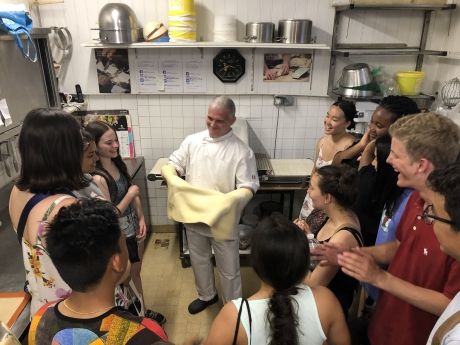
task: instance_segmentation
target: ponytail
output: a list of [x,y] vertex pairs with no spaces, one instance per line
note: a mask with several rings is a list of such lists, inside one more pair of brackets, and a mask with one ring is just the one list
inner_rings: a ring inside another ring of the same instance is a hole
[[269,345],[299,345],[299,340],[297,328],[299,324],[297,313],[298,313],[298,303],[290,296],[297,294],[297,287],[292,287],[285,290],[279,291],[275,291],[269,302],[269,312],[267,316],[270,325],[271,335]]

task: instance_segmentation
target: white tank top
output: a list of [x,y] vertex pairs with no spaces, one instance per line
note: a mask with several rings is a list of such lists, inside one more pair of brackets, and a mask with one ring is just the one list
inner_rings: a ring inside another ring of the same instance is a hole
[[[322,328],[313,294],[310,288],[305,285],[298,285],[299,291],[297,295],[292,296],[298,305],[299,335],[299,344],[320,345],[327,339]],[[248,338],[248,344],[256,345],[269,343],[270,329],[267,320],[268,303],[270,299],[261,299],[257,300],[248,300],[252,319],[252,333],[250,334],[249,320],[246,305],[244,305],[241,317],[241,322]],[[238,310],[241,304],[241,298],[232,301]]]

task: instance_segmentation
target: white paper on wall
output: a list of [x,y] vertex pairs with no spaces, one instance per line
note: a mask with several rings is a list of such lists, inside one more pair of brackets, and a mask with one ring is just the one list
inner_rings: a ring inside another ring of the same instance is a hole
[[204,63],[202,59],[193,59],[191,60],[187,60],[183,62],[183,69],[184,73],[183,75],[184,79],[183,83],[184,87],[184,92],[195,93],[206,93],[206,77]]
[[0,121],[1,121],[0,125],[3,125],[3,122],[1,118],[3,118],[5,127],[6,126],[8,126],[12,124],[12,120],[11,117],[6,100],[7,99],[1,99],[0,102]]
[[164,84],[164,91],[166,92],[179,93],[183,92],[182,75],[182,62],[178,60],[162,60],[160,66],[160,75],[161,73],[163,78]]
[[158,61],[152,59],[147,57],[138,57],[136,61],[136,71],[138,83],[138,93],[155,93],[157,90],[158,68]]

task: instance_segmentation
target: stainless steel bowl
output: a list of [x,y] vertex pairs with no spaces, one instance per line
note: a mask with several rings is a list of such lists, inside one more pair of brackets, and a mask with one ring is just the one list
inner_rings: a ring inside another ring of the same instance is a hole
[[122,44],[128,44],[136,42],[139,40],[139,30],[135,13],[128,5],[121,3],[109,3],[103,6],[99,14],[99,35],[101,43]]
[[246,24],[246,35],[243,39],[247,42],[256,43],[272,43],[274,35],[275,24],[271,22],[250,22]]
[[362,90],[350,88],[345,88],[340,86],[332,90],[335,94],[352,98],[369,97],[374,96],[375,92],[372,90]]
[[280,20],[278,27],[278,33],[276,41],[283,43],[305,44],[309,44],[311,41],[311,37],[312,21],[305,19],[289,19],[285,20]]
[[342,75],[339,80],[339,86],[346,88],[354,88],[359,87],[373,83],[373,78],[368,64],[364,63],[356,63],[343,67]]

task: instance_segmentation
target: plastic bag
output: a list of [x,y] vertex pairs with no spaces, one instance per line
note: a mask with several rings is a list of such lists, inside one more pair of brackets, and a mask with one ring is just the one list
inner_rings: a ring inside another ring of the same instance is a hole
[[373,76],[376,83],[377,83],[380,94],[385,97],[392,95],[399,95],[399,88],[395,80],[385,72],[382,66],[374,67],[371,72]]
[[[26,11],[4,11],[0,9],[0,30],[8,33],[12,35],[18,47],[21,51],[23,56],[33,62],[37,62],[37,51],[34,43],[30,35],[30,31],[32,28],[32,20],[29,15]],[[25,45],[24,45],[20,35],[25,35],[26,37]]]

